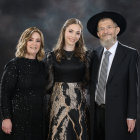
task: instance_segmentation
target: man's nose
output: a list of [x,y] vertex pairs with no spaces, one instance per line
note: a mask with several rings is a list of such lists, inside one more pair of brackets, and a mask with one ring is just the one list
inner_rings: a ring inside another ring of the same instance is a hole
[[108,28],[104,28],[104,33],[107,33],[108,32]]

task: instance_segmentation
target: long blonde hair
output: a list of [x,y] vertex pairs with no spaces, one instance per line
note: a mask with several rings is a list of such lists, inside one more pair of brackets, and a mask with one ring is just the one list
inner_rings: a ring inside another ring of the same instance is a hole
[[[56,56],[56,60],[60,62],[63,57],[64,59],[64,48],[63,50],[65,43],[65,32],[67,27],[72,24],[78,24],[81,28],[82,31],[83,29],[83,27],[81,22],[79,22],[81,21],[75,18],[70,18],[72,19],[69,19],[66,21],[61,29],[59,37],[56,45],[54,49],[53,50]],[[81,32],[81,35],[78,41],[75,46],[74,55],[74,56],[79,57],[81,61],[84,61],[85,59],[86,49],[83,37],[83,32]]]
[[42,60],[43,59],[45,55],[44,46],[44,37],[42,32],[36,27],[31,27],[27,29],[21,34],[21,35],[16,48],[16,54],[15,52],[16,57],[25,57],[25,56],[27,52],[27,47],[26,49],[27,43],[27,42],[31,37],[34,32],[36,32],[40,34],[41,40],[41,44],[40,49],[36,56],[36,57],[38,60]]

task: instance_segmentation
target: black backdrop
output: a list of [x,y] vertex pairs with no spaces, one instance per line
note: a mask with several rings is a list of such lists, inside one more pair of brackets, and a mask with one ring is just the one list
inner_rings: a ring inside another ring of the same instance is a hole
[[[56,42],[60,31],[60,29],[65,21],[66,19],[74,17],[79,19],[82,21],[84,28],[84,36],[86,45],[89,49],[95,47],[99,44],[98,40],[88,33],[86,27],[86,23],[89,18],[93,15],[104,10],[112,10],[121,13],[126,19],[128,23],[126,32],[118,39],[125,44],[138,49],[140,52],[140,43],[139,39],[140,29],[140,0],[115,0],[117,1],[111,0],[37,0],[0,0],[0,77],[1,77],[3,70],[4,65],[12,58],[14,57],[16,44],[22,32],[28,27],[35,26],[41,29],[44,34],[45,38],[45,49],[51,49]],[[138,106],[138,133],[140,133],[140,104]],[[140,95],[138,95],[138,101],[140,102]],[[138,134],[138,135],[140,140],[140,134]]]

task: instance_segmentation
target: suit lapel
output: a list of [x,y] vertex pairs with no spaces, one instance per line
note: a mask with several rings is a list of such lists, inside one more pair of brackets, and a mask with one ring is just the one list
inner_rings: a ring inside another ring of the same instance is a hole
[[117,74],[117,71],[120,67],[121,61],[122,63],[124,56],[125,58],[125,53],[123,49],[122,50],[122,45],[119,43],[114,57],[111,68],[109,74],[107,82],[107,85],[109,83],[115,74],[116,72]]
[[101,60],[102,55],[103,51],[104,48],[100,46],[97,50],[96,49],[98,59]]
[[101,61],[102,56],[104,48],[103,47],[99,47],[96,51],[97,57],[97,68],[99,71],[99,68]]
[[96,82],[95,83],[97,82],[99,69],[101,61],[103,51],[103,47],[98,47],[95,51],[95,56],[96,56],[93,61],[93,67],[92,76],[92,80]]

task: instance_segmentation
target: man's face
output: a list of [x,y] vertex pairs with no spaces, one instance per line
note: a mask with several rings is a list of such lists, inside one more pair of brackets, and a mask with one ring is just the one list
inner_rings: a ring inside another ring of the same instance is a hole
[[101,44],[102,44],[104,47],[109,48],[116,42],[118,33],[120,32],[120,28],[118,27],[116,23],[114,23],[111,19],[107,18],[100,20],[98,24],[98,30],[97,34],[100,39]]

